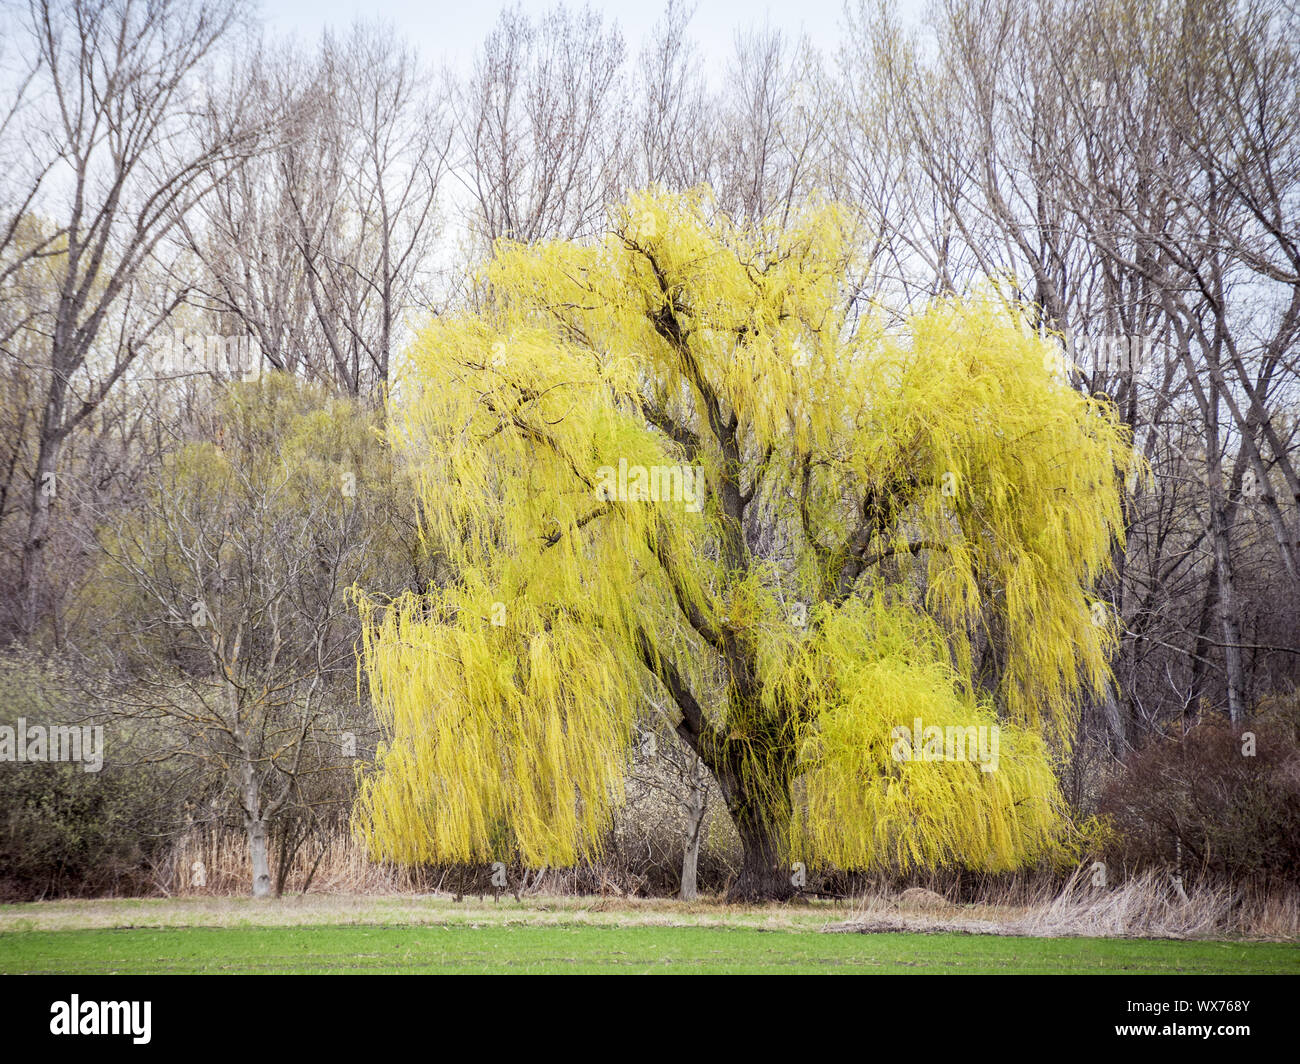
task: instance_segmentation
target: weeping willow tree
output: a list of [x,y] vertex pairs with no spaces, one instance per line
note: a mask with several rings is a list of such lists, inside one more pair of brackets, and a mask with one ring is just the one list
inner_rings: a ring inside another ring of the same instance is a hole
[[[556,866],[594,857],[619,800],[635,726],[648,705],[668,705],[677,731],[715,777],[744,849],[733,898],[776,898],[792,892],[791,861],[820,861],[851,869],[960,865],[1000,871],[1059,854],[1069,831],[1054,769],[1081,694],[1104,687],[1115,632],[1091,594],[1122,528],[1120,487],[1132,453],[1111,409],[1071,388],[1049,343],[1027,326],[1028,315],[992,295],[938,301],[900,327],[862,310],[848,284],[857,269],[854,234],[835,205],[815,204],[793,222],[742,228],[717,213],[707,195],[649,191],[616,208],[601,240],[499,245],[485,273],[483,311],[434,323],[417,341],[393,412],[392,435],[415,465],[424,536],[444,557],[448,579],[393,601],[359,596],[366,624],[362,665],[389,736],[357,804],[357,822],[375,855],[408,862],[509,860]],[[975,735],[993,736],[995,759],[969,757]]]

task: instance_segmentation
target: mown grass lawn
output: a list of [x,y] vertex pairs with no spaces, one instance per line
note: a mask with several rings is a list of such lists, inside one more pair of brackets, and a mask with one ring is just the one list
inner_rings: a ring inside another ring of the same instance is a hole
[[0,933],[0,972],[78,974],[245,973],[1005,973],[1036,974],[1067,973],[1300,973],[1300,946],[1280,943],[1018,938],[951,934],[826,934],[810,930],[762,930],[748,927],[519,925],[211,927],[22,931]]

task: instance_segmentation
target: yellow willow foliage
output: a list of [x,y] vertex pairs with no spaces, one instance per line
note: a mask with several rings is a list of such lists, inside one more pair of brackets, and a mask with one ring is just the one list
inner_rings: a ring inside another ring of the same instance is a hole
[[[384,603],[357,593],[367,627],[361,664],[390,739],[363,781],[356,822],[375,854],[409,861],[507,857],[560,866],[594,853],[620,795],[632,731],[651,697],[672,704],[668,677],[692,694],[742,786],[777,810],[790,795],[795,807],[782,841],[791,850],[851,867],[959,862],[1001,869],[1051,852],[1065,829],[1048,741],[1063,749],[1080,692],[1105,684],[1115,627],[1091,598],[1122,529],[1120,485],[1134,455],[1110,407],[1069,388],[1050,344],[1026,327],[1027,316],[992,293],[938,301],[897,330],[859,312],[846,289],[858,241],[840,207],[815,202],[788,226],[739,227],[720,215],[707,193],[648,191],[612,211],[607,234],[597,241],[499,245],[482,278],[486,311],[431,323],[408,354],[390,411],[390,438],[413,464],[423,535],[450,575],[437,586]],[[898,760],[892,731],[920,719],[930,727],[1001,728],[997,770],[962,761]],[[990,687],[975,680],[976,653],[991,643],[1002,666]]]
[[[1057,852],[1066,839],[1063,804],[1045,740],[1037,732],[1001,721],[988,701],[971,698],[951,666],[938,628],[880,588],[870,602],[852,601],[828,619],[784,681],[802,693],[809,722],[800,754],[805,773],[794,833],[794,852],[842,866],[901,869],[961,864],[997,872]],[[944,755],[944,760],[923,761],[928,738],[930,752]],[[955,728],[951,749],[946,737]]]

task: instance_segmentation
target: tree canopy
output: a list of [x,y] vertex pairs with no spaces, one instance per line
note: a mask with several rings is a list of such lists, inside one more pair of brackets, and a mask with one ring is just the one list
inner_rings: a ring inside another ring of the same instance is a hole
[[[518,859],[529,865],[568,865],[594,853],[619,795],[634,726],[653,704],[669,704],[677,731],[716,777],[746,853],[735,895],[758,898],[787,892],[791,859],[861,868],[953,864],[1005,870],[1056,853],[1067,830],[1053,767],[1082,692],[1105,685],[1115,626],[1091,596],[1123,531],[1121,486],[1133,460],[1127,435],[1108,403],[1074,390],[1060,369],[1057,344],[1030,327],[1031,314],[992,291],[936,301],[898,326],[854,294],[861,269],[848,211],[817,201],[792,218],[749,226],[729,220],[705,194],[648,190],[613,209],[605,235],[589,242],[499,243],[484,275],[480,312],[435,320],[416,342],[391,409],[393,440],[413,459],[424,536],[452,574],[438,585],[391,600],[363,596],[364,668],[389,739],[363,784],[357,820],[374,853],[405,861]],[[898,757],[897,728],[999,728],[997,762]]]

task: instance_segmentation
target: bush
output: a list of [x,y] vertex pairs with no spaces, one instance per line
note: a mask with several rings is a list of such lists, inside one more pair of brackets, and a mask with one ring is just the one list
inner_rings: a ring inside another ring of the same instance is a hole
[[1264,706],[1251,722],[1236,728],[1219,719],[1198,724],[1181,737],[1157,739],[1129,759],[1123,771],[1103,792],[1100,811],[1116,831],[1108,856],[1128,867],[1171,866],[1180,860],[1185,875],[1211,873],[1263,883],[1300,879],[1300,744],[1297,740],[1300,700],[1294,697]]
[[170,778],[174,770],[137,757],[145,739],[142,727],[87,713],[84,700],[72,675],[58,666],[16,654],[0,660],[0,724],[14,729],[22,717],[28,726],[75,725],[104,726],[106,753],[101,771],[87,771],[78,763],[0,760],[0,900],[28,900],[72,894],[93,895],[149,892],[154,864],[164,854],[166,827],[171,818]]

